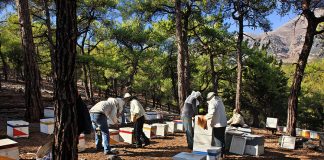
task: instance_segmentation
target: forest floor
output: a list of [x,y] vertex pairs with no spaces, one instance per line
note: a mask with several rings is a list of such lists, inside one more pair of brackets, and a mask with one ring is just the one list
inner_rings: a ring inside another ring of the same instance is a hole
[[[151,145],[139,149],[133,148],[130,144],[124,143],[120,143],[114,147],[118,152],[117,156],[121,159],[130,160],[155,159],[172,159],[173,156],[181,152],[190,152],[190,150],[186,148],[186,138],[184,133],[177,133],[173,135],[169,135],[164,138],[157,138],[151,139]],[[279,147],[278,140],[281,135],[280,133],[273,135],[263,129],[252,128],[252,132],[255,134],[260,134],[265,136],[265,153],[261,156],[257,157],[245,155],[241,156],[241,155],[228,154],[225,159],[280,159],[313,159],[324,160],[324,153],[314,150],[302,148],[298,148],[294,150],[283,149]],[[24,113],[24,104],[23,91],[21,90],[23,83],[5,82],[7,83],[2,83],[2,89],[0,92],[0,139],[7,138],[6,133],[6,121],[16,119],[23,119]],[[45,134],[39,132],[39,124],[35,123],[30,124],[29,138],[21,138],[13,139],[18,142],[21,159],[31,159],[35,158],[26,153],[36,153],[38,147],[46,143],[50,139],[49,135]],[[101,152],[95,151],[94,136],[92,133],[91,135],[86,135],[86,151],[79,153],[79,159],[96,160],[106,159],[106,156]],[[47,90],[43,90],[42,93],[44,102],[44,106],[48,106],[52,104],[51,99],[51,92]],[[318,140],[314,142],[318,145]]]

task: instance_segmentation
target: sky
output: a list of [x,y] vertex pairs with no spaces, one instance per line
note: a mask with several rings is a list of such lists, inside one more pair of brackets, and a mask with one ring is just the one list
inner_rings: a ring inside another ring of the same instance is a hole
[[[289,21],[296,17],[298,15],[292,14],[294,13],[290,13],[287,15],[282,17],[276,13],[275,12],[268,16],[268,18],[272,24],[272,30],[274,30],[278,28]],[[246,27],[245,29],[244,27],[244,32],[251,33],[255,34],[256,35],[260,34],[264,32],[262,29],[258,28],[255,30]],[[228,22],[232,24],[231,25],[229,29],[229,31],[236,31],[238,30],[238,26],[235,24],[233,20],[231,20]]]
[[[290,20],[297,16],[296,15],[292,13],[290,13],[287,15],[282,17],[275,12],[268,16],[268,18],[272,24],[272,29],[274,30],[286,23]],[[0,10],[0,21],[6,20],[4,15],[9,12],[14,12],[13,8],[10,6],[2,10]],[[248,27],[244,28],[244,32],[251,33],[257,35],[263,33],[262,29],[256,28],[258,29],[246,28]],[[229,30],[230,32],[237,31],[238,27],[233,20],[226,20],[228,21],[226,22],[231,24]]]

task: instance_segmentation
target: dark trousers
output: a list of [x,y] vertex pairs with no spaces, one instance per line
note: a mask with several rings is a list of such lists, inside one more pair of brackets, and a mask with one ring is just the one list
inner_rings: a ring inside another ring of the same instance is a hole
[[134,124],[134,129],[135,135],[136,145],[142,145],[142,139],[144,143],[149,143],[149,140],[145,135],[143,131],[143,126],[145,119],[143,115],[142,117],[138,118]]
[[217,128],[213,128],[214,139],[215,145],[216,147],[220,147],[222,148],[221,150],[221,154],[222,158],[225,152],[225,133],[226,127],[221,127]]

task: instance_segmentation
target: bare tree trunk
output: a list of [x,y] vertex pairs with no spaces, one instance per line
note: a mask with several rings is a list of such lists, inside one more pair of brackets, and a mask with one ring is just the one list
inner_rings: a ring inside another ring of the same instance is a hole
[[182,21],[181,23],[182,18],[181,7],[181,0],[175,0],[175,5],[176,23],[176,39],[178,51],[177,67],[178,81],[178,95],[179,99],[178,104],[179,102],[179,108],[181,112],[184,103],[186,93],[185,82],[185,76],[184,69],[185,71],[184,63],[185,55],[183,48],[182,26]]
[[242,74],[242,50],[243,32],[243,17],[241,14],[239,17],[239,30],[237,44],[237,83],[236,92],[235,107],[238,113],[241,109],[241,101],[240,103],[241,92]]
[[43,112],[43,108],[41,99],[40,82],[40,75],[38,65],[36,59],[35,46],[33,40],[32,28],[30,18],[28,1],[24,0],[16,0],[16,3],[21,31],[22,42],[24,53],[24,59],[25,93],[25,104],[26,108],[25,117],[27,121],[34,122],[38,122]]
[[300,93],[301,89],[301,84],[306,66],[309,54],[311,50],[313,44],[314,38],[315,35],[321,33],[316,31],[316,29],[319,23],[324,22],[324,16],[323,16],[319,18],[315,17],[314,13],[310,8],[310,1],[306,0],[303,0],[302,4],[303,8],[303,14],[306,18],[308,23],[305,37],[305,41],[300,55],[299,56],[298,62],[297,62],[293,80],[292,83],[288,100],[288,106],[287,127],[287,134],[291,136],[295,136],[296,134],[295,127],[296,129],[297,115],[298,97]]
[[55,108],[55,118],[54,141],[54,149],[53,151],[55,160],[78,160],[78,151],[77,147],[78,141],[78,129],[77,120],[76,101],[77,93],[76,84],[74,79],[76,51],[77,33],[76,1],[72,0],[55,0],[57,9],[56,18],[57,16],[56,24],[57,28],[56,35],[55,65],[54,80],[55,88],[54,92]]

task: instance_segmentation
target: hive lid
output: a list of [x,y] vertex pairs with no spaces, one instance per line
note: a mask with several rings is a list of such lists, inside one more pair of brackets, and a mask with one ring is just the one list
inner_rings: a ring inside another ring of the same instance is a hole
[[10,139],[6,138],[7,139],[1,139],[0,142],[0,147],[6,147],[4,146],[14,145],[18,143]]
[[7,121],[7,124],[13,126],[22,126],[29,125],[29,123],[25,121],[21,120],[13,120],[11,121]]

